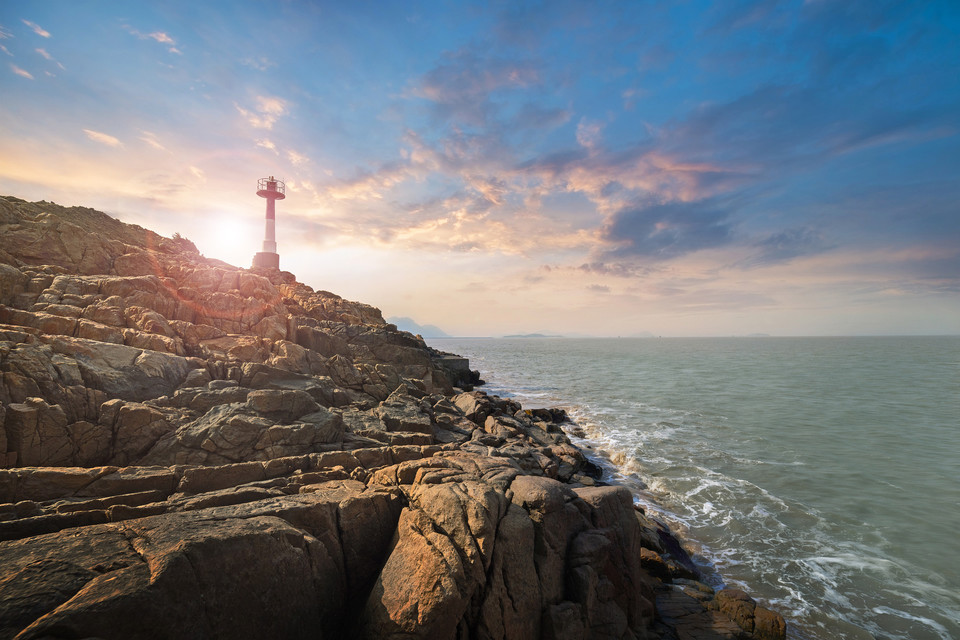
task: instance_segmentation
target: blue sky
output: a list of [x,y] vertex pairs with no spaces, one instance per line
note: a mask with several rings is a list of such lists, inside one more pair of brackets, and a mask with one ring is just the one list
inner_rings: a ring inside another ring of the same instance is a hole
[[286,180],[288,197],[278,204],[277,235],[281,264],[305,282],[463,336],[531,332],[602,335],[658,335],[960,333],[960,6],[956,2],[808,1],[462,3],[324,2],[6,2],[0,5],[0,193],[99,208],[127,221],[192,238],[206,255],[247,267],[262,238],[263,201],[255,196],[256,179],[273,174]]

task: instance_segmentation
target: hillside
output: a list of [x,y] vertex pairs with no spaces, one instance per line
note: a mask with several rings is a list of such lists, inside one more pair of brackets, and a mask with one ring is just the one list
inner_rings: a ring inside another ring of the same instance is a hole
[[476,377],[465,360],[430,349],[421,339],[385,322],[379,309],[306,286],[286,271],[242,269],[202,257],[185,238],[169,239],[90,209],[0,197],[0,581],[0,638],[714,638],[781,638],[784,620],[737,590],[714,591],[697,581],[697,570],[667,527],[635,509],[628,490],[598,482],[599,472],[567,438],[561,410],[526,410],[513,402],[468,389]]

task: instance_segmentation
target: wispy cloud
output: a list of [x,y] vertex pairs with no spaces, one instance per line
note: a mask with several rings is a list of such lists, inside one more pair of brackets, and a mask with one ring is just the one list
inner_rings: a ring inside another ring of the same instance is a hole
[[787,262],[799,257],[815,255],[833,248],[824,238],[820,231],[807,227],[792,228],[769,234],[753,243],[755,250],[747,258],[739,262],[737,266],[748,268],[754,268],[782,262]]
[[176,47],[176,42],[171,36],[164,32],[160,31],[156,31],[148,33],[144,33],[128,25],[123,25],[124,29],[141,40],[145,40],[149,39],[168,46],[168,52],[180,55],[182,52]]
[[58,61],[50,54],[46,50],[42,48],[38,48],[34,50],[48,61],[52,62],[58,66],[61,70],[65,70],[64,65]]
[[409,167],[404,163],[397,162],[383,166],[375,171],[359,171],[356,177],[339,181],[328,186],[326,190],[328,195],[337,200],[348,200],[352,199],[363,200],[378,200],[383,198],[385,192],[396,185],[408,179],[412,175]]
[[241,60],[241,64],[260,71],[265,71],[276,66],[276,63],[264,56],[258,57],[248,57]]
[[264,148],[274,152],[275,154],[279,154],[278,150],[275,143],[269,139],[260,139],[256,141],[256,146]]
[[40,36],[46,38],[50,38],[51,34],[37,24],[25,19],[22,22],[26,25],[35,33]]
[[586,118],[581,118],[576,131],[576,138],[578,143],[585,148],[590,149],[598,146],[602,139],[603,122],[591,121]]
[[87,136],[90,139],[101,144],[112,147],[123,147],[123,145],[119,139],[108,134],[88,129],[83,129],[83,131]]
[[12,63],[10,63],[10,67],[14,74],[29,79],[34,79],[33,75],[27,71]]
[[695,251],[727,244],[733,236],[732,210],[722,202],[715,200],[704,200],[693,202],[672,202],[660,204],[640,204],[622,209],[611,217],[604,229],[604,238],[616,246],[610,253],[620,256],[631,255],[657,259],[667,259]]
[[234,105],[237,110],[247,121],[252,127],[262,129],[271,130],[279,118],[288,112],[288,103],[281,98],[273,96],[257,96],[255,100],[256,105],[253,110],[249,110],[237,104]]
[[288,160],[295,166],[301,166],[307,164],[310,160],[310,158],[296,151],[292,150],[287,150],[287,156]]
[[447,54],[442,63],[427,73],[413,89],[413,95],[427,99],[433,103],[435,114],[442,119],[452,119],[474,126],[482,126],[490,123],[496,112],[497,108],[492,99],[493,94],[500,91],[521,89],[537,85],[541,78],[540,66],[531,60],[491,57],[488,52],[477,51],[471,48],[464,48],[457,52]]
[[148,131],[141,131],[142,137],[141,135],[140,140],[157,150],[166,151],[166,147],[158,141],[156,134]]

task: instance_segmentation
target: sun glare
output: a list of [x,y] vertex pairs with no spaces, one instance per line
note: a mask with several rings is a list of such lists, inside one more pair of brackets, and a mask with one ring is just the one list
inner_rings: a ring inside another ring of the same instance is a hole
[[212,219],[205,225],[197,230],[202,232],[194,240],[198,248],[204,256],[221,260],[235,266],[242,267],[249,267],[254,253],[259,250],[259,244],[262,240],[263,231],[242,220],[221,216]]

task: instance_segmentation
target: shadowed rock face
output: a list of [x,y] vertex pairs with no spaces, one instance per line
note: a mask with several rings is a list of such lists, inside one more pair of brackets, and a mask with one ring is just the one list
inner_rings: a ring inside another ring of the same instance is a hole
[[596,485],[596,470],[566,438],[562,411],[525,411],[515,402],[453,387],[464,378],[447,357],[384,321],[378,309],[306,287],[286,272],[243,270],[200,256],[189,240],[170,240],[89,209],[0,198],[0,568],[0,638],[572,638],[783,638],[783,619],[738,591],[715,592],[699,582],[689,558],[665,526],[637,510],[625,488]]

